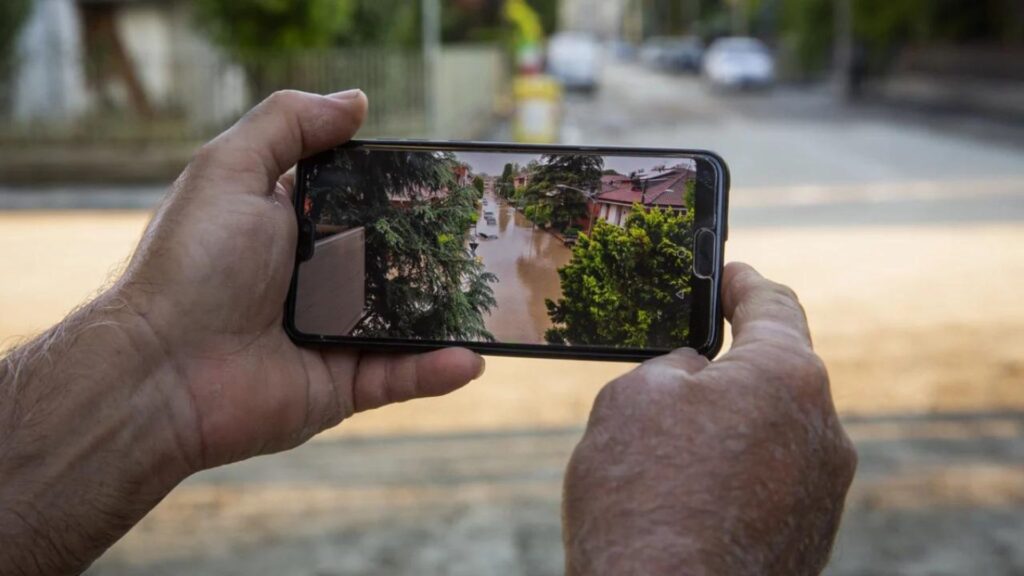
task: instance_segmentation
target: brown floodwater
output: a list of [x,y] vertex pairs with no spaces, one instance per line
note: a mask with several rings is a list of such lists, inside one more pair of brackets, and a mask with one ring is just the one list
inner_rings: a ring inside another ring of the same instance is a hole
[[[486,270],[498,276],[498,283],[492,284],[497,306],[486,320],[487,329],[501,342],[514,343],[544,343],[544,332],[552,326],[545,305],[545,298],[554,300],[562,296],[557,270],[571,260],[571,251],[558,238],[534,225],[521,214],[500,200],[488,189],[477,227],[479,232],[498,237],[492,239],[480,238],[476,254],[481,258]],[[496,223],[490,226],[482,213],[493,209]]]

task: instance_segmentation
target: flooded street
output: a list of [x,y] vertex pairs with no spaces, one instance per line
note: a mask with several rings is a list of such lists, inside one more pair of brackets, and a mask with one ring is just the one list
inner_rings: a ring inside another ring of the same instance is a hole
[[[571,260],[571,251],[555,236],[536,227],[520,213],[496,197],[489,182],[484,198],[484,206],[476,229],[481,235],[476,253],[482,259],[487,271],[498,276],[498,282],[492,286],[498,305],[486,321],[487,328],[500,342],[517,343],[544,343],[544,332],[551,326],[546,310],[545,299],[557,299],[561,294],[557,270]],[[494,211],[494,224],[488,224],[483,212]]]

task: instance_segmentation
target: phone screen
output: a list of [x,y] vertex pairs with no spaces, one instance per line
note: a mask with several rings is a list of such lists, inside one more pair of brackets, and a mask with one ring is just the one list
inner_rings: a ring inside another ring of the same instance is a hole
[[573,150],[428,149],[397,146],[352,146],[325,153],[302,164],[296,206],[308,236],[308,246],[297,267],[293,289],[292,330],[303,335],[342,340],[420,342],[585,349],[665,350],[706,341],[708,301],[714,266],[704,274],[694,268],[698,227],[715,224],[713,175],[697,155],[588,152]]

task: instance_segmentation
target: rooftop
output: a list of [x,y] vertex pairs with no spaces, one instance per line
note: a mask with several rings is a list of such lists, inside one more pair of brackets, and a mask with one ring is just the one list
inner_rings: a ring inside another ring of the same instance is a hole
[[691,168],[676,167],[654,175],[642,176],[635,178],[619,174],[602,175],[602,190],[595,198],[597,202],[633,205],[637,203],[647,206],[663,207],[676,209],[685,207],[685,196],[687,183],[695,178],[696,174]]

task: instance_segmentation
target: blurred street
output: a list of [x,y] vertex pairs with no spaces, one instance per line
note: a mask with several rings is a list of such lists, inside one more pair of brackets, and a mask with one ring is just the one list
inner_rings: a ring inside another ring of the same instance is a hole
[[912,120],[903,112],[891,109],[849,108],[838,104],[825,87],[804,90],[783,86],[766,93],[732,93],[713,90],[694,76],[669,75],[631,64],[614,63],[605,68],[603,89],[592,99],[570,95],[562,136],[567,144],[669,147],[708,149],[722,154],[731,168],[733,183],[729,220],[737,230],[749,226],[833,226],[986,221],[1014,222],[1024,217],[1024,126],[1014,133],[1004,128],[925,117]]
[[[1024,574],[1024,307],[1018,288],[1024,281],[1024,127],[904,112],[882,107],[848,108],[835,103],[826,90],[782,87],[763,94],[712,93],[696,77],[664,75],[635,65],[612,63],[605,70],[603,85],[593,98],[569,95],[561,138],[569,144],[707,148],[721,153],[732,169],[731,230],[727,256],[755,264],[766,276],[795,287],[808,311],[818,350],[831,368],[834,396],[860,452],[860,466],[829,575]],[[195,573],[264,575],[489,574],[553,575],[562,573],[559,510],[561,474],[598,389],[629,365],[493,358],[484,378],[451,397],[417,402],[358,417],[297,450],[199,474],[182,486],[88,572],[92,576]],[[0,316],[0,337],[8,342],[48,326],[90,295],[123,264],[146,222],[137,191],[151,205],[159,188],[105,190],[93,196],[64,192],[28,197],[25,190],[0,190],[0,207],[24,209],[0,213],[0,265],[20,281],[0,284],[0,302],[11,302]],[[93,212],[37,211],[46,206],[131,209]],[[502,208],[499,227],[516,226]]]

